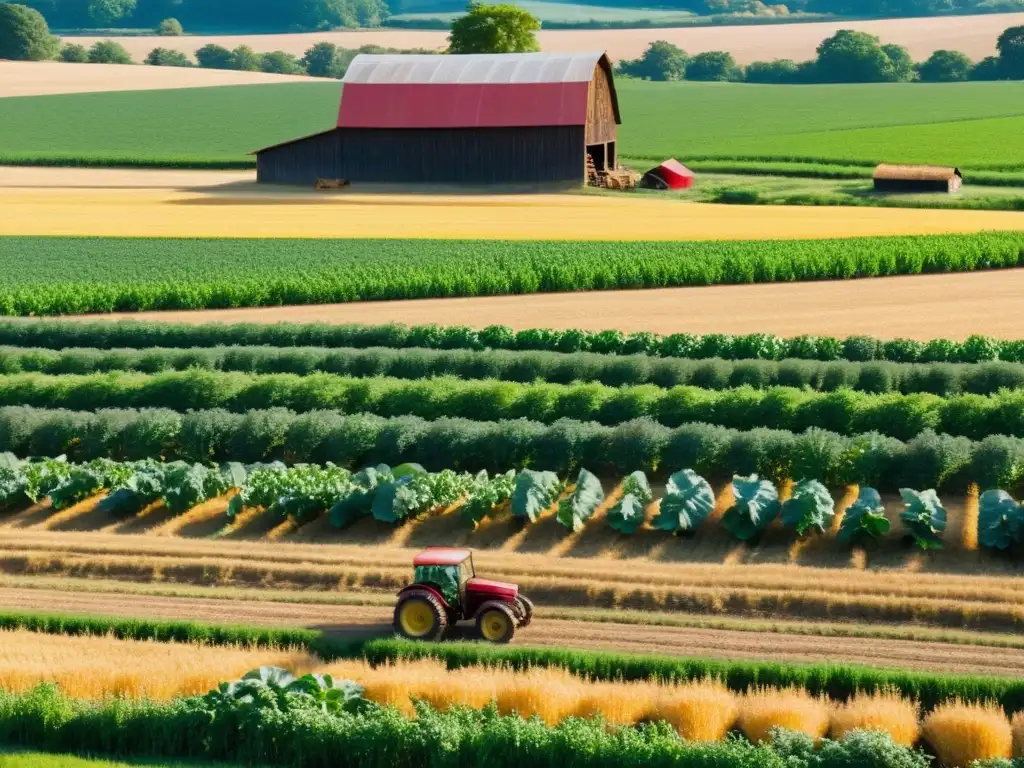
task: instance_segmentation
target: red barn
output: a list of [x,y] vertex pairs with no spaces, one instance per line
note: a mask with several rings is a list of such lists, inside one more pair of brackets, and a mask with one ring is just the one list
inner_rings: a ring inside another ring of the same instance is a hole
[[318,178],[338,178],[354,182],[391,183],[578,185],[585,183],[587,153],[599,169],[615,166],[617,125],[621,122],[610,62],[604,52],[573,54],[357,55],[346,73],[336,128],[257,151],[258,181],[311,184]]

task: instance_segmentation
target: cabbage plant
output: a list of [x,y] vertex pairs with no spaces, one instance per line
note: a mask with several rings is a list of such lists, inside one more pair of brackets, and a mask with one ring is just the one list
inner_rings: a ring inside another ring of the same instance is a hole
[[419,517],[434,509],[450,506],[465,496],[472,484],[474,478],[467,473],[456,473],[451,470],[445,470],[434,474],[418,471],[411,472],[380,484],[375,491],[371,511],[374,518],[380,522],[395,523]]
[[393,479],[390,467],[382,464],[375,467],[367,467],[352,475],[348,490],[329,507],[328,516],[331,525],[336,528],[343,528],[371,514],[374,496],[378,486]]
[[947,513],[934,490],[918,491],[901,487],[900,493],[904,503],[904,508],[899,518],[922,550],[942,549],[941,537],[946,527]]
[[845,510],[836,539],[841,544],[848,545],[869,538],[878,540],[890,530],[890,523],[885,515],[885,511],[879,492],[873,488],[864,486],[859,489],[858,499]]
[[734,477],[731,485],[735,503],[723,514],[722,526],[741,541],[748,541],[763,533],[779,514],[780,508],[777,489],[769,480],[761,480],[756,474],[748,477]]
[[689,468],[672,474],[666,486],[666,491],[661,501],[658,514],[650,524],[655,528],[676,533],[693,531],[710,515],[715,506],[715,497],[709,482]]
[[513,516],[535,522],[542,512],[553,504],[560,494],[564,486],[555,473],[547,471],[538,471],[526,469],[518,474],[510,501],[510,506]]
[[511,498],[515,485],[516,474],[514,469],[491,478],[484,469],[475,477],[472,485],[469,490],[469,497],[462,506],[460,512],[463,520],[475,529],[484,518],[493,515],[496,510]]
[[605,499],[605,495],[601,482],[593,473],[581,468],[578,475],[573,492],[568,496],[560,501],[556,517],[559,523],[574,532],[581,531],[587,521]]
[[622,534],[632,534],[644,523],[646,507],[654,497],[650,485],[644,472],[638,470],[630,474],[623,483],[621,496],[617,503],[610,508],[607,514],[607,520],[610,527]]
[[990,490],[983,493],[979,499],[978,530],[978,541],[984,547],[993,549],[1006,550],[1020,543],[1024,537],[1024,505],[1020,505],[1004,490]]
[[823,533],[830,527],[835,515],[833,498],[824,485],[816,480],[803,480],[797,483],[790,498],[781,506],[781,521],[784,526],[795,528],[798,535],[802,536],[812,529],[816,529],[819,533]]

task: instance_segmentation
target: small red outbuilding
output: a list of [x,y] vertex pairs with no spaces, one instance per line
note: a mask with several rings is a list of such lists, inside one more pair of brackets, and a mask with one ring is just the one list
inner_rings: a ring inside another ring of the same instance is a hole
[[673,158],[665,161],[655,168],[650,169],[644,176],[644,186],[661,189],[687,189],[692,187],[695,177],[694,173]]

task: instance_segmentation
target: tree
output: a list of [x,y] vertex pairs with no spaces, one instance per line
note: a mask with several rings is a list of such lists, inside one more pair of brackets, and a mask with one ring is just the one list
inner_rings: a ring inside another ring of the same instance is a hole
[[145,64],[156,66],[185,67],[192,67],[193,64],[187,55],[179,51],[165,48],[157,48],[152,50],[145,60]]
[[973,64],[966,55],[958,51],[942,50],[937,50],[924,62],[919,65],[918,69],[921,82],[958,82],[968,80]]
[[37,10],[18,4],[0,3],[0,59],[23,60],[43,60],[55,57],[59,50],[59,40],[50,33],[46,20]]
[[180,36],[184,34],[184,30],[182,25],[176,18],[166,18],[157,26],[157,34],[161,36]]
[[983,59],[976,64],[970,72],[969,79],[973,81],[992,81],[1002,79],[1003,73],[1001,59],[995,56],[991,56]]
[[719,51],[711,51],[698,54],[689,61],[686,67],[686,79],[696,81],[738,81],[743,79],[742,69],[738,66],[730,53]]
[[124,47],[115,41],[106,40],[104,41],[99,41],[93,45],[89,51],[88,63],[127,64],[133,63],[130,55]]
[[893,64],[886,52],[880,47],[878,38],[863,32],[848,30],[839,30],[834,36],[824,40],[817,48],[818,56],[815,67],[815,72],[819,80],[826,82],[846,83],[879,82],[891,81],[894,76]]
[[342,77],[339,73],[339,48],[334,43],[322,42],[314,45],[306,51],[301,61],[302,66],[309,75],[317,77]]
[[246,45],[240,45],[231,52],[231,69],[242,71],[260,71],[261,67],[261,56],[253,51],[253,49]]
[[59,57],[61,61],[69,63],[84,63],[88,62],[88,51],[84,46],[77,44],[65,44],[61,50]]
[[1003,76],[1009,79],[1024,79],[1024,25],[1007,28],[997,40],[997,49],[999,53],[1000,68]]
[[897,82],[906,82],[914,80],[917,74],[915,64],[906,48],[893,44],[885,44],[880,47],[888,58],[891,65],[890,81]]
[[789,84],[798,82],[798,65],[790,59],[781,59],[765,62],[753,62],[746,67],[744,78],[746,82],[768,84]]
[[100,27],[108,27],[131,15],[134,11],[136,6],[136,0],[90,0],[88,4],[88,15]]
[[486,53],[508,53],[538,51],[539,46],[535,33],[540,27],[538,19],[526,11],[509,4],[484,4],[473,0],[467,7],[467,13],[451,22],[448,53],[457,54]]
[[673,44],[663,40],[659,40],[651,43],[639,59],[621,61],[618,66],[618,70],[621,74],[637,78],[655,81],[674,81],[684,79],[688,57],[686,52]]
[[267,52],[260,56],[260,70],[269,73],[301,75],[306,73],[300,62],[294,55],[280,51]]
[[199,67],[203,68],[229,70],[237,68],[233,64],[233,57],[232,52],[223,46],[212,44],[208,44],[195,51],[195,56],[198,63]]

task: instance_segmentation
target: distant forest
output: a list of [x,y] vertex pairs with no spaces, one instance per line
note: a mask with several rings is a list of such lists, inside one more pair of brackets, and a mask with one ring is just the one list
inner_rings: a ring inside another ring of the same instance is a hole
[[[365,0],[19,0],[41,12],[52,29],[69,30],[96,28],[154,28],[165,18],[177,18],[187,32],[226,31],[237,30],[275,32],[324,30],[342,27],[378,26],[386,22],[390,14],[411,10],[405,5],[415,5],[416,12],[453,11],[452,0],[439,0],[434,4],[418,0]],[[786,0],[782,3],[759,0],[586,0],[586,4],[620,7],[679,9],[702,15],[740,14],[778,18],[793,13],[856,17],[914,16],[1024,10],[1024,0]]]

